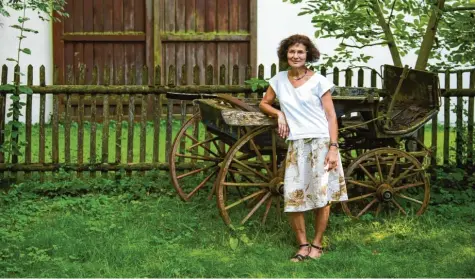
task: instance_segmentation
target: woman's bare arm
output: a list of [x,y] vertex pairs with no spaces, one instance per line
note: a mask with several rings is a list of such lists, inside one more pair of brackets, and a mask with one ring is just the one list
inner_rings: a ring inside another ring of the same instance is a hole
[[276,93],[275,92],[271,86],[269,86],[259,105],[260,110],[264,113],[274,118],[277,118],[278,122],[278,133],[282,138],[286,138],[289,134],[289,130],[285,116],[283,112],[271,106],[274,102],[276,97]]

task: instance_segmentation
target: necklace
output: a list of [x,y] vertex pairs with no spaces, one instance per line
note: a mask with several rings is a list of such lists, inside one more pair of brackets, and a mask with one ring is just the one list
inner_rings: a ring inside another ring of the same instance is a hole
[[295,77],[292,79],[296,80],[300,80],[304,77],[305,77],[308,71],[308,69],[305,69],[305,70],[304,74],[300,77],[295,78]]

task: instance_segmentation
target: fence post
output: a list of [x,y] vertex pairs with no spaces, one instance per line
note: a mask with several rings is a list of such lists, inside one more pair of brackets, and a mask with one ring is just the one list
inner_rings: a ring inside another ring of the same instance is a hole
[[335,85],[339,85],[339,69],[336,67],[334,67],[333,72],[333,82]]
[[[444,100],[444,135],[443,156],[443,165],[448,165],[449,163],[449,155],[450,133],[450,97],[445,97]],[[450,89],[450,72],[448,69],[445,73],[445,89]]]
[[[473,170],[474,164],[473,155],[473,148],[474,126],[474,97],[472,96],[473,97],[469,97],[468,106],[468,123],[467,128],[468,132],[467,149],[467,165],[470,170]],[[470,81],[469,85],[470,89],[475,89],[475,70],[470,71]]]
[[358,87],[363,87],[364,85],[364,71],[361,67],[358,71]]

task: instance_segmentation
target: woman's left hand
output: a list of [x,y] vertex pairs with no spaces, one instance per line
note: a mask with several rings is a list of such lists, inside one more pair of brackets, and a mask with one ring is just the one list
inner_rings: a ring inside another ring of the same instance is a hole
[[325,166],[328,166],[328,171],[334,170],[337,168],[338,164],[338,153],[337,149],[330,148],[328,152],[327,153],[325,160]]

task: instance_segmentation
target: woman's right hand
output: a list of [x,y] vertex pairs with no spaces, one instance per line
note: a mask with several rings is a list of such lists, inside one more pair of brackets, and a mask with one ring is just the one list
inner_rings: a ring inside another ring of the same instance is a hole
[[280,112],[278,114],[278,133],[281,138],[287,138],[289,133],[289,129],[284,113]]

